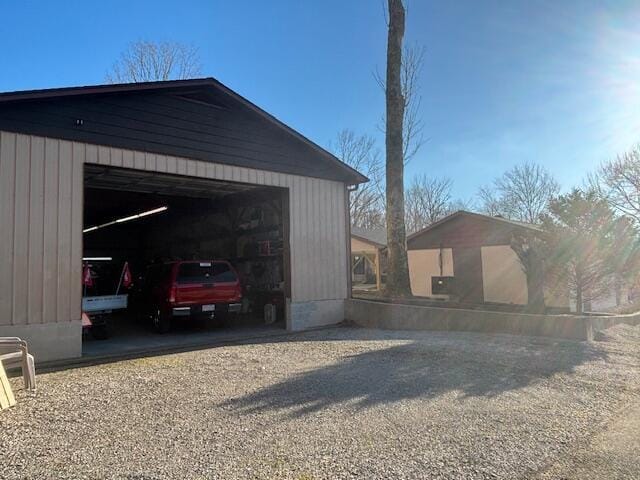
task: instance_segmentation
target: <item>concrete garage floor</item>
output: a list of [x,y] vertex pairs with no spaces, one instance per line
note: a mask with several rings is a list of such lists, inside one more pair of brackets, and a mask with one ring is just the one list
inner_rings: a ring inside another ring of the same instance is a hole
[[[540,338],[462,333],[385,331],[350,328],[326,329],[189,352],[129,360],[39,375],[38,395],[31,397],[22,392],[20,379],[12,378],[19,404],[0,414],[0,476],[3,480],[60,478],[123,479],[282,478],[290,479],[395,478],[446,479],[526,479],[640,478],[638,443],[619,437],[617,449],[606,440],[613,428],[620,437],[637,434],[625,419],[640,401],[640,327],[617,326],[594,344]],[[580,465],[598,466],[597,475],[585,477]]]
[[266,325],[249,317],[240,317],[236,320],[227,322],[222,326],[213,326],[201,320],[181,319],[175,323],[168,334],[159,334],[154,332],[150,324],[145,322],[141,322],[123,315],[115,315],[110,321],[110,335],[108,339],[102,340],[93,339],[89,333],[83,340],[83,359],[91,362],[100,359],[107,359],[185,350],[192,348],[201,348],[205,346],[286,334],[284,327],[284,322]]

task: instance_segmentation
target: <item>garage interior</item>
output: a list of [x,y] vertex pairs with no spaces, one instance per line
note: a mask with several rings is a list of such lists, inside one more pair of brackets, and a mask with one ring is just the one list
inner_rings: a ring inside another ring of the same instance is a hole
[[[260,186],[98,165],[85,164],[84,173],[83,278],[90,271],[90,285],[83,279],[83,298],[106,295],[128,294],[128,307],[106,315],[108,334],[92,335],[90,327],[85,327],[83,333],[83,356],[99,355],[125,349],[145,349],[226,335],[230,331],[257,327],[273,329],[285,328],[285,298],[290,298],[290,283],[288,243],[288,190],[281,188]],[[151,323],[135,311],[136,288],[142,283],[145,270],[149,265],[175,260],[227,260],[234,266],[242,283],[243,295],[241,314],[225,319],[224,323],[199,319],[174,319],[171,331],[163,336],[155,332]],[[124,262],[128,263],[132,284],[126,287],[122,283]]]

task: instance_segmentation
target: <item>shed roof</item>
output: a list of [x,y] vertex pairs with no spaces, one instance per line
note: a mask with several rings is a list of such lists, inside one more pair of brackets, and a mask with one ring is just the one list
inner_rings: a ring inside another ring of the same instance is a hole
[[213,78],[57,88],[0,93],[0,130],[38,135],[184,157],[213,162],[335,180],[351,184],[367,182],[367,178],[309,139]]
[[382,228],[371,229],[367,229],[359,227],[351,226],[351,235],[361,240],[366,242],[371,243],[379,247],[384,247],[387,243],[387,238],[386,229]]
[[536,225],[528,223],[505,218],[500,216],[492,216],[463,210],[459,210],[408,236],[408,240],[425,234],[434,229],[440,225],[462,216],[467,216],[480,218],[502,224],[510,225],[516,227],[528,229],[535,231],[541,231],[542,229]]
[[409,249],[432,248],[437,245],[446,246],[496,245],[509,244],[514,232],[540,232],[541,228],[535,225],[513,220],[460,210],[450,215],[407,237],[407,245]]

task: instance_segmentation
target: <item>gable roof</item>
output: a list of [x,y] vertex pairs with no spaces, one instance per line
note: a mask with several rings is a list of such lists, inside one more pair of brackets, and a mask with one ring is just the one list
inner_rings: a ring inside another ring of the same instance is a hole
[[442,247],[449,247],[504,245],[510,244],[514,232],[542,232],[541,228],[535,225],[503,218],[490,216],[461,210],[450,215],[407,237],[407,249],[418,249]]
[[496,222],[498,224],[504,224],[539,232],[543,230],[540,227],[536,225],[509,219],[472,212],[463,210],[459,210],[408,236],[406,240],[409,240],[427,233],[432,230],[441,225],[462,216],[468,216]]
[[371,229],[367,229],[359,227],[351,226],[351,235],[356,238],[363,241],[374,244],[379,247],[385,247],[387,243],[387,236],[386,229],[382,228]]
[[340,181],[351,185],[369,181],[366,177],[341,161],[332,154],[212,77],[198,79],[58,88],[0,93],[0,130],[44,136],[190,158],[218,163],[222,163]]

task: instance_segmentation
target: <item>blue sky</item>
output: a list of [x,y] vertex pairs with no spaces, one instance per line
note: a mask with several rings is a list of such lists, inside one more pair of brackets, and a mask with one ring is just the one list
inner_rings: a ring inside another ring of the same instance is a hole
[[[640,140],[640,3],[631,1],[489,1],[408,1],[406,41],[426,47],[425,63],[420,79],[422,99],[421,112],[428,141],[407,168],[407,176],[423,173],[454,178],[456,196],[470,198],[480,186],[513,165],[529,160],[544,164],[566,188],[581,182],[586,172]],[[383,151],[384,140],[377,127],[384,107],[384,96],[372,77],[375,70],[385,71],[386,27],[382,0],[220,1],[25,1],[4,3],[0,33],[0,91],[103,83],[106,71],[128,43],[139,39],[178,41],[195,45],[200,51],[204,74],[218,79],[323,146],[327,146],[343,127],[376,136]]]

